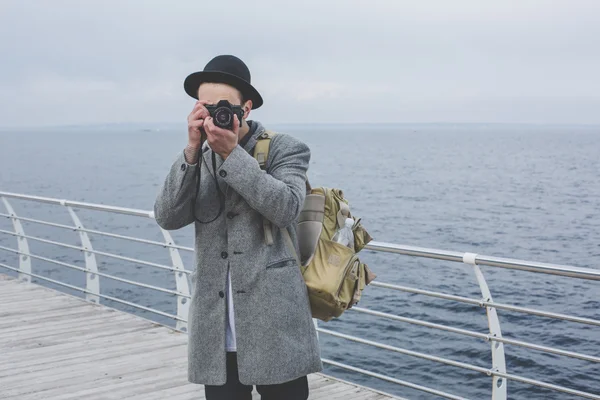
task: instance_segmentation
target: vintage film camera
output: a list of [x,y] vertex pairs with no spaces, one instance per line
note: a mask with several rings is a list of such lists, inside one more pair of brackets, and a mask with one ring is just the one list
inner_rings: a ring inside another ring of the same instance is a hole
[[221,128],[229,130],[233,130],[234,118],[234,114],[238,116],[239,124],[241,128],[242,123],[242,119],[244,112],[242,106],[236,105],[232,105],[229,101],[225,100],[221,100],[215,105],[204,105],[213,119],[215,125]]

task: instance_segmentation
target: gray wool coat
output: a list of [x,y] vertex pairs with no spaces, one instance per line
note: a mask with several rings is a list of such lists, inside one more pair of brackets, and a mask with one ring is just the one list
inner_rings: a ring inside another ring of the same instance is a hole
[[[238,371],[241,383],[250,385],[282,383],[323,369],[317,335],[312,319],[306,286],[293,254],[287,248],[279,229],[288,229],[297,250],[297,221],[306,195],[305,178],[310,158],[310,150],[306,144],[288,134],[278,134],[272,140],[267,163],[267,172],[263,171],[250,152],[265,127],[253,120],[258,126],[243,149],[239,144],[225,160],[216,153],[216,178],[225,196],[225,207],[219,218],[207,225],[196,222],[192,213],[192,205],[196,183],[194,166],[187,165],[182,151],[174,162],[158,194],[154,208],[156,222],[165,230],[175,230],[195,222],[195,266],[191,275],[191,298],[188,323],[188,381],[199,384],[222,385],[226,383],[225,333],[226,329],[226,297],[220,297],[226,289],[227,268],[230,268],[235,319]],[[211,221],[219,212],[219,199],[214,182],[211,158],[212,150],[208,149],[201,158],[201,182],[194,207],[197,219]],[[273,224],[273,245],[265,245],[262,215]]]

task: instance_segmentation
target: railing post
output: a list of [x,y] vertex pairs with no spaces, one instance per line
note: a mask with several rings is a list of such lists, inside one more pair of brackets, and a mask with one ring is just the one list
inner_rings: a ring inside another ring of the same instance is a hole
[[[504,344],[493,340],[493,337],[501,338],[502,336],[500,325],[496,309],[487,305],[486,310],[490,334],[492,337],[491,341],[492,364],[492,369],[497,372],[506,373],[506,367],[504,349]],[[463,262],[472,266],[482,294],[483,300],[489,303],[493,303],[492,296],[484,276],[476,263],[477,254],[472,253],[465,253],[463,256]],[[507,380],[497,376],[493,376],[492,383],[492,400],[507,400]]]
[[83,231],[83,225],[74,210],[70,206],[66,206],[68,211],[72,218],[75,226],[75,230],[78,231],[82,247],[84,248],[84,258],[87,271],[86,274],[86,288],[87,292],[85,294],[86,300],[94,303],[99,304],[100,284],[100,279],[99,279],[96,259],[94,253],[90,252],[93,248],[87,232]]
[[18,279],[31,283],[31,258],[26,254],[30,254],[28,243],[20,220],[12,207],[6,198],[2,197],[3,202],[12,220],[14,230],[17,236],[17,241],[19,253],[19,268]]
[[[177,292],[187,296],[191,295],[190,294],[188,279],[187,274],[183,272],[185,269],[179,252],[177,248],[171,247],[175,244],[169,232],[161,228],[160,228],[168,247],[174,269],[175,269],[174,274]],[[188,298],[180,295],[177,295],[177,315],[178,319],[176,322],[176,329],[187,332],[187,323],[189,308],[189,303]]]

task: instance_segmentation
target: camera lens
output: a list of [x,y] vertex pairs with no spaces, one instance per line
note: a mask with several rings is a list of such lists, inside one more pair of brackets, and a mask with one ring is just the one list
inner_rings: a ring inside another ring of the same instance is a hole
[[214,116],[215,125],[216,125],[222,128],[228,128],[231,126],[232,118],[233,115],[231,110],[225,107],[220,107],[215,111]]

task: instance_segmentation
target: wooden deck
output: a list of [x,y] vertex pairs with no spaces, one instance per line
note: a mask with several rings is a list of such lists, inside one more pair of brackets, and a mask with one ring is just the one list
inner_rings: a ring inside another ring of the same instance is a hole
[[[76,297],[34,284],[28,284],[0,274],[0,399],[39,400],[54,400],[83,399],[87,400],[112,399],[150,400],[167,399],[171,400],[204,399],[203,385],[190,384],[187,380],[187,336],[142,318],[101,305],[94,305]],[[379,400],[396,398],[321,374],[309,374],[310,399]],[[261,399],[254,388],[253,399]]]

